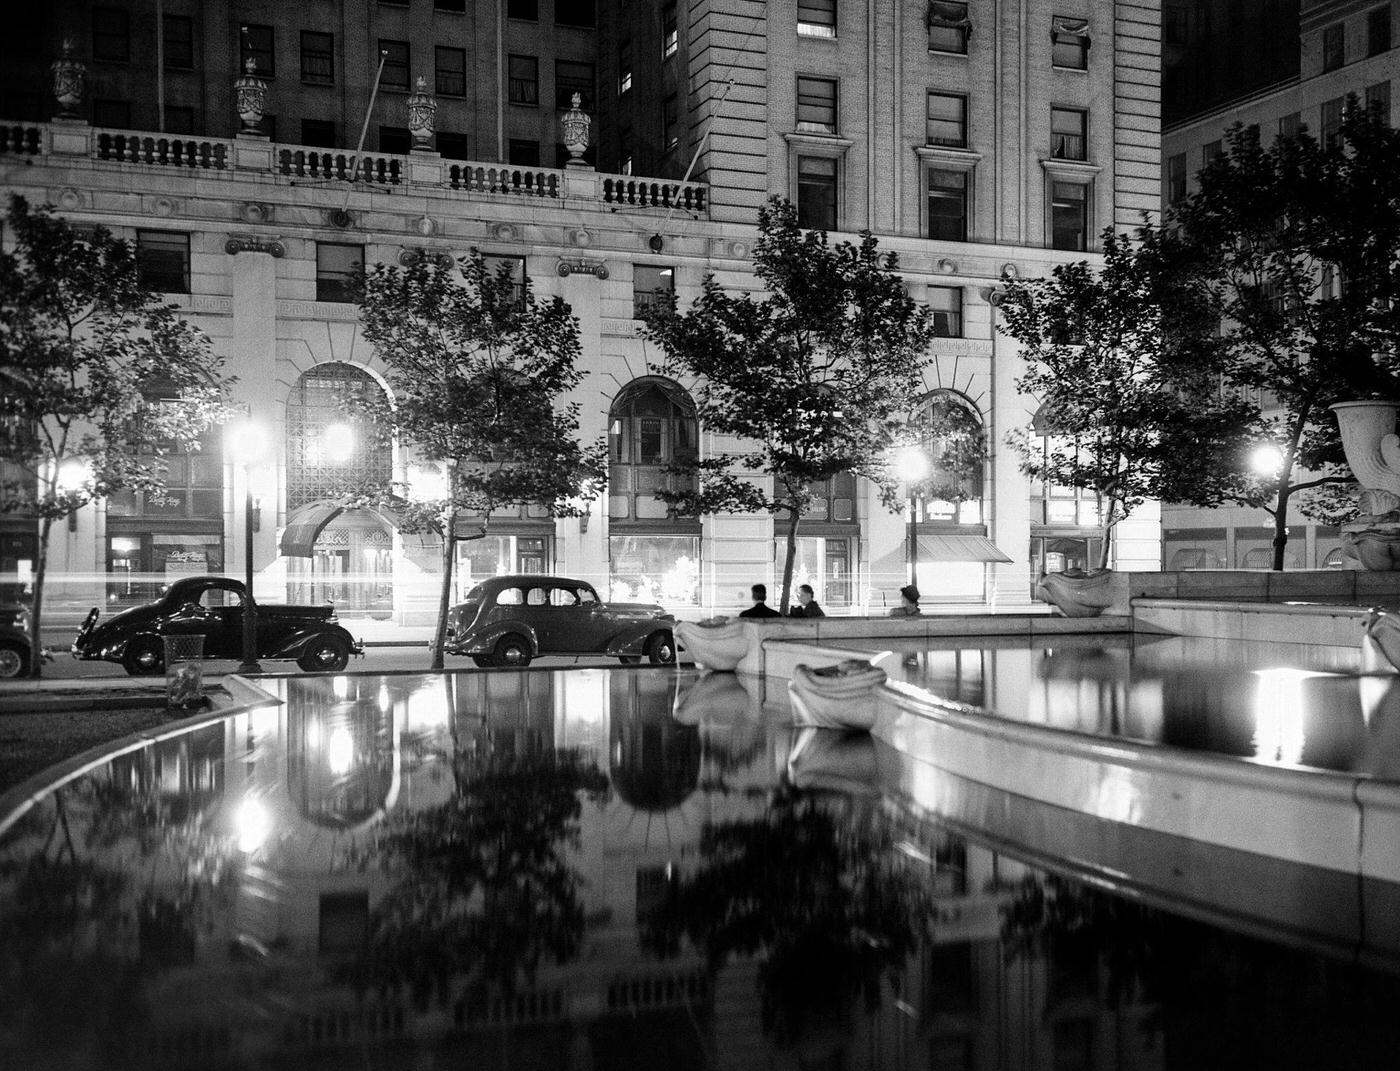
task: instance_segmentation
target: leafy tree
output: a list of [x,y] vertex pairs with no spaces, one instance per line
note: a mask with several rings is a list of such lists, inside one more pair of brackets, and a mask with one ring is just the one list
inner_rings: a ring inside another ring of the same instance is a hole
[[459,262],[460,271],[440,269],[424,258],[405,268],[377,265],[366,274],[359,309],[364,332],[387,366],[386,378],[393,397],[357,396],[346,403],[388,442],[394,438],[427,460],[446,464],[443,486],[427,490],[384,485],[359,488],[365,498],[392,504],[401,513],[404,531],[437,532],[443,541],[442,583],[432,668],[441,669],[459,520],[464,513],[479,523],[478,539],[486,534],[492,513],[506,506],[545,505],[554,516],[576,516],[600,493],[606,479],[606,447],[601,443],[586,447],[578,441],[578,405],[559,400],[583,378],[576,366],[581,351],[577,323],[563,299],[536,300],[528,282],[514,283],[505,269],[493,274],[476,251]]
[[[863,232],[859,244],[830,244],[825,232],[800,230],[794,206],[775,196],[760,211],[753,267],[769,292],[766,297],[727,294],[710,276],[690,311],[665,310],[647,323],[646,334],[666,352],[662,372],[699,378],[698,417],[707,430],[740,440],[741,448],[679,461],[672,470],[691,479],[689,487],[656,495],[681,513],[768,512],[787,516],[787,545],[780,610],[787,612],[800,517],[813,503],[813,486],[847,471],[874,481],[886,506],[896,506],[897,482],[889,457],[908,424],[910,384],[920,382],[932,333],[930,310],[908,296],[894,254],[880,254],[875,237]],[[743,473],[762,473],[763,485]]]
[[1106,532],[1100,567],[1109,565],[1114,528],[1148,497],[1206,506],[1218,504],[1236,487],[1255,410],[1243,400],[1220,392],[1221,356],[1207,325],[1215,314],[1211,295],[1189,249],[1169,233],[1145,224],[1131,236],[1104,231],[1102,269],[1081,261],[1056,267],[1048,279],[1010,280],[1002,304],[1006,333],[1021,342],[1029,366],[1017,388],[1041,402],[1041,418],[1053,434],[1045,454],[1034,452],[1024,430],[1013,438],[1024,471],[1034,479],[1093,490],[1100,496]]
[[[32,648],[39,650],[49,542],[54,525],[94,501],[123,489],[162,490],[165,477],[165,455],[174,446],[193,449],[201,432],[222,415],[227,381],[207,338],[141,284],[132,246],[103,229],[81,233],[46,207],[33,208],[21,197],[13,196],[5,219],[15,247],[0,255],[0,389],[5,416],[0,422],[0,510],[38,518],[39,534],[31,619]],[[40,676],[41,661],[32,658],[30,676]]]
[[1352,96],[1336,136],[1320,141],[1305,132],[1263,148],[1256,128],[1237,125],[1227,134],[1227,149],[1199,174],[1199,190],[1177,208],[1178,223],[1208,264],[1223,325],[1220,331],[1234,385],[1259,392],[1270,402],[1261,437],[1275,444],[1281,459],[1276,474],[1247,487],[1236,500],[1264,508],[1275,520],[1273,569],[1283,569],[1288,506],[1292,496],[1304,491],[1303,513],[1335,522],[1355,506],[1341,507],[1336,489],[1350,483],[1330,405],[1339,400],[1400,397],[1400,357],[1394,342],[1400,330],[1400,195],[1393,178],[1400,169],[1400,135],[1375,111],[1360,108]]

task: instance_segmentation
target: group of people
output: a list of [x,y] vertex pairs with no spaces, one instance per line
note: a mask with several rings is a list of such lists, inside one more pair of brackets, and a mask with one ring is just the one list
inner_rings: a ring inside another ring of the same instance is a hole
[[[816,599],[813,587],[804,583],[797,587],[797,603],[790,608],[788,616],[796,618],[816,618],[826,616]],[[781,612],[766,605],[767,589],[765,584],[759,583],[751,586],[751,595],[755,605],[739,613],[739,618],[760,619],[782,617]],[[888,616],[916,616],[922,614],[919,605],[920,593],[913,583],[900,587],[901,604],[890,610]]]

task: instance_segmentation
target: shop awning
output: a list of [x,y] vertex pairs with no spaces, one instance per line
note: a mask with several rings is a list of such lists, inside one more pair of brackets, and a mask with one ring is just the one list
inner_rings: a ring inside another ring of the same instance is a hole
[[920,533],[918,538],[919,560],[925,561],[1012,562],[1011,558],[1004,553],[987,537],[975,534],[951,533]]
[[[315,543],[321,533],[335,518],[348,511],[359,510],[375,517],[391,529],[397,530],[401,523],[398,515],[393,510],[380,506],[364,506],[352,507],[336,500],[326,499],[306,504],[291,512],[288,522],[279,539],[280,554],[289,557],[313,557]],[[415,540],[423,547],[440,546],[439,537],[433,533],[418,533],[404,536],[404,540]]]

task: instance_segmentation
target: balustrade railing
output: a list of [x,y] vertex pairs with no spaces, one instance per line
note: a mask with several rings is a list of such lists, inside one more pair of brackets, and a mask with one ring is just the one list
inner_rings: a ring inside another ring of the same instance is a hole
[[448,167],[448,185],[450,189],[484,193],[513,194],[528,196],[555,198],[559,196],[560,173],[486,165],[462,164],[453,164]]
[[403,162],[398,158],[375,155],[361,155],[324,151],[284,148],[278,148],[278,171],[283,175],[375,183],[383,185],[398,185],[403,179]]
[[228,142],[185,139],[160,135],[145,135],[111,131],[96,131],[94,156],[100,160],[194,169],[223,170],[229,167],[230,149]]
[[28,155],[38,155],[42,149],[41,131],[38,127],[6,124],[0,127],[0,153]]
[[674,207],[693,212],[704,212],[706,187],[698,184],[683,184],[651,179],[642,179],[627,177],[602,177],[602,201],[608,204],[622,204],[639,207],[670,208]]

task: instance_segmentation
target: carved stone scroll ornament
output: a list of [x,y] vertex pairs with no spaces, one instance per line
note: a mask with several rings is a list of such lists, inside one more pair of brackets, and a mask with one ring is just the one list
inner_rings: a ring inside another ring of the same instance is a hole
[[273,239],[266,239],[255,237],[231,236],[225,243],[225,252],[231,255],[236,255],[242,252],[266,253],[275,258],[281,258],[285,256],[285,247],[281,241]]

